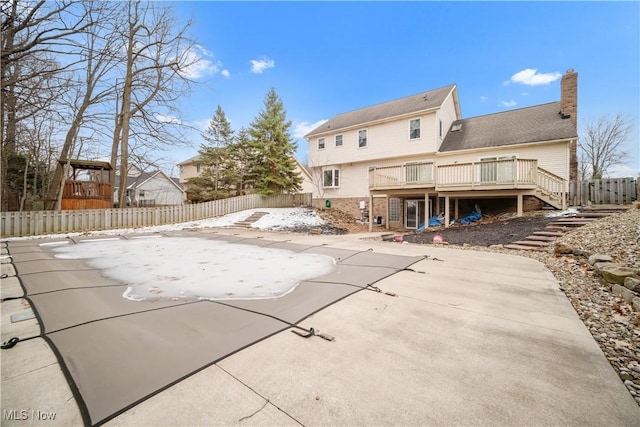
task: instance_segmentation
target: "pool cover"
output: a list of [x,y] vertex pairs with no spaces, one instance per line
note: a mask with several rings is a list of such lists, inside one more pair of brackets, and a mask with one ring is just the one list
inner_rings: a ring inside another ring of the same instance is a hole
[[336,266],[333,272],[301,283],[292,291],[278,298],[250,300],[157,299],[152,301],[131,301],[122,297],[129,285],[106,277],[100,270],[89,266],[84,260],[56,258],[53,251],[56,241],[11,241],[3,243],[10,258],[4,258],[3,275],[15,275],[21,284],[23,295],[8,295],[3,292],[3,298],[27,298],[40,322],[41,334],[54,350],[75,396],[87,425],[100,425],[168,387],[240,350],[272,335],[291,328],[304,332],[297,324],[318,311],[354,293],[371,287],[378,281],[410,266],[423,258],[382,254],[371,251],[352,251],[324,245],[316,246],[207,233],[190,232],[187,236],[223,240],[230,243],[283,249],[296,252],[321,254],[335,258]]

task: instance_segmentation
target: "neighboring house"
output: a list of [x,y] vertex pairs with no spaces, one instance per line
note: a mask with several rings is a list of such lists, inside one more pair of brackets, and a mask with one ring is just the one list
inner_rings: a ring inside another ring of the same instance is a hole
[[[566,204],[569,179],[577,174],[576,154],[577,130],[577,73],[570,69],[561,80],[561,101],[462,120],[456,84],[335,116],[305,136],[309,143],[309,164],[315,183],[314,202],[324,205],[328,199],[333,206],[351,213],[356,217],[368,214],[370,223],[375,219],[393,228],[419,229],[427,223],[429,217],[444,212],[446,225],[452,217],[469,212],[479,200],[489,204],[495,199],[511,198],[518,215],[522,215],[525,204],[563,208]],[[464,205],[466,212],[459,212]]]
[[200,160],[200,155],[197,155],[177,164],[179,168],[179,181],[182,185],[186,192],[188,188],[188,179],[199,176],[201,172],[201,166],[196,163]]
[[[140,207],[151,206],[179,205],[185,200],[184,189],[177,178],[171,178],[161,171],[143,172],[136,168],[130,168],[126,183],[128,205]],[[117,174],[114,195],[114,204],[117,204],[119,200],[120,176]]]
[[[177,164],[179,168],[179,180],[186,192],[188,189],[188,179],[195,177],[200,176],[202,167],[197,164],[201,156],[197,155]],[[302,179],[301,188],[301,193],[312,193],[314,188],[313,179],[309,170],[294,157],[298,173]]]

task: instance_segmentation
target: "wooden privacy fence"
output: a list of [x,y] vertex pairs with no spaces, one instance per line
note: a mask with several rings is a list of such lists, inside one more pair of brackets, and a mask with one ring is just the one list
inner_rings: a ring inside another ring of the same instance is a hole
[[632,178],[611,178],[606,179],[583,181],[571,181],[569,195],[570,204],[575,206],[591,204],[629,204],[638,199],[640,179]]
[[16,237],[47,234],[133,228],[186,222],[215,217],[248,209],[311,206],[312,202],[312,196],[310,192],[300,194],[286,194],[264,197],[254,194],[213,201],[199,204],[140,208],[50,211],[2,212],[0,218],[0,229],[2,237]]

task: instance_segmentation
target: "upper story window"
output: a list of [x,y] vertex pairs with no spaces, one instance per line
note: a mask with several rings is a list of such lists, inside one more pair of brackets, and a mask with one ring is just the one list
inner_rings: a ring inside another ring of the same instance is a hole
[[343,144],[343,135],[336,135],[335,138],[335,146],[338,147],[342,146]]
[[323,170],[323,188],[336,188],[340,186],[340,170],[336,168],[328,168]]
[[324,138],[320,138],[319,140],[318,138],[318,149],[320,150],[325,148],[325,140]]
[[442,134],[443,124],[441,120],[439,122],[439,136],[442,137]]
[[358,131],[358,146],[359,148],[363,148],[367,147],[368,142],[367,135],[367,131],[368,130],[364,129]]
[[409,122],[409,131],[410,139],[419,139],[421,136],[421,120],[422,119],[419,118],[415,119],[411,119]]

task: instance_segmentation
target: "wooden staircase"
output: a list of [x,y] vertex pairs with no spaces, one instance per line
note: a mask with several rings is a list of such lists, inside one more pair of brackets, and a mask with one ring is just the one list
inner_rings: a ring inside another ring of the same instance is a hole
[[241,221],[234,223],[234,226],[244,228],[251,228],[251,225],[257,221],[261,218],[266,215],[268,215],[268,212],[254,212],[252,215],[245,219]]
[[534,232],[529,236],[522,240],[517,241],[510,244],[504,245],[505,248],[523,250],[544,250],[550,245],[569,231],[582,226],[588,224],[601,218],[609,216],[627,208],[620,208],[612,210],[600,210],[596,209],[581,212],[565,217],[558,218],[548,223],[544,230]]

